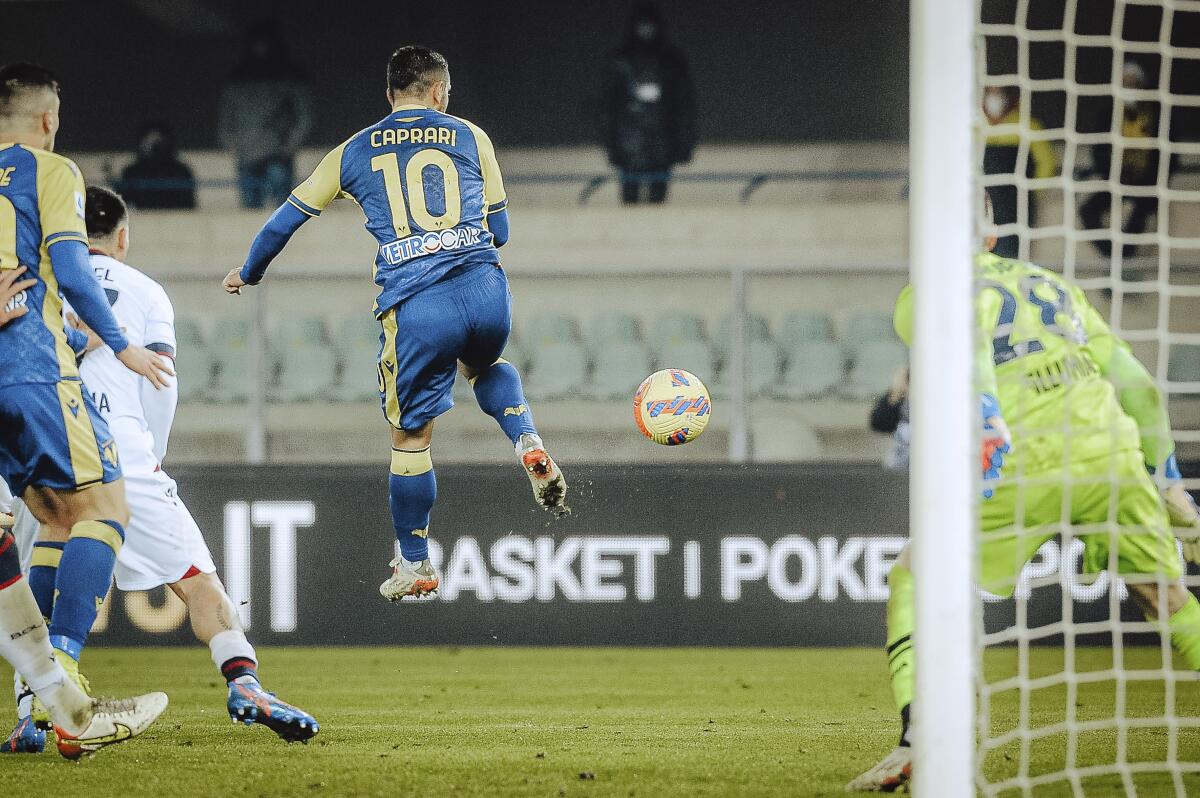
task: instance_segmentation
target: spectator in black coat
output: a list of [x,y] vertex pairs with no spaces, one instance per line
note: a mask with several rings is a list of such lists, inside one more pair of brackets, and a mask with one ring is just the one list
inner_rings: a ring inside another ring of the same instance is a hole
[[136,160],[124,169],[115,187],[129,205],[141,209],[191,209],[196,207],[196,181],[190,168],[179,160],[172,131],[164,124],[155,122],[145,125],[139,137]]
[[[1151,187],[1159,184],[1160,151],[1157,145],[1160,111],[1159,104],[1153,101],[1128,99],[1123,103],[1119,133],[1126,141],[1120,158],[1114,166],[1111,144],[1095,145],[1092,150],[1092,169],[1081,173],[1079,177],[1105,180],[1116,177],[1120,185],[1134,187]],[[1109,227],[1120,226],[1123,232],[1137,234],[1146,232],[1150,217],[1158,212],[1157,194],[1128,196],[1114,204],[1112,192],[1102,191],[1092,195],[1079,209],[1083,229],[1092,230],[1103,228],[1107,220]],[[1146,70],[1136,61],[1128,61],[1123,66],[1122,81],[1124,89],[1152,89]],[[1105,258],[1112,256],[1112,241],[1106,237],[1092,243]],[[1134,256],[1138,248],[1130,243],[1122,247],[1122,257]],[[1168,162],[1167,181],[1176,164],[1173,160]],[[1129,216],[1124,219],[1124,206],[1128,206]],[[1145,141],[1135,143],[1135,138]]]
[[620,172],[622,201],[629,204],[645,201],[660,203],[665,199],[671,169],[675,164],[690,162],[696,141],[693,89],[687,66],[681,53],[666,42],[661,15],[653,3],[641,2],[632,9],[625,41],[613,56],[606,80],[603,101],[603,138],[610,163]]

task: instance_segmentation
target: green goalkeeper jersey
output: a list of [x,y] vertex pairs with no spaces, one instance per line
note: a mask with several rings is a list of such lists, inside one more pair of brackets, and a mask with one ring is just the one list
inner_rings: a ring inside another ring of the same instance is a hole
[[[1061,276],[1035,265],[984,253],[976,257],[975,311],[977,330],[975,346],[976,384],[979,391],[996,397],[1013,437],[1013,450],[1005,459],[1005,474],[1039,474],[1061,470],[1067,462],[1105,461],[1112,452],[1141,449],[1147,465],[1159,467],[1173,451],[1167,414],[1155,382],[1087,300],[1082,290]],[[898,335],[911,346],[913,306],[911,285],[904,288],[897,301],[894,322]]]

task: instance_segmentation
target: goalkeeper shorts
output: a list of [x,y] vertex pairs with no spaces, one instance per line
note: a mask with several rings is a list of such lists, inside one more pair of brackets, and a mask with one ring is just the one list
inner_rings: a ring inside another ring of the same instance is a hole
[[1114,452],[1102,459],[1073,463],[1066,471],[1021,477],[1002,478],[991,499],[981,501],[980,585],[987,591],[1002,596],[1012,595],[1022,569],[1044,543],[1059,535],[1079,537],[1084,543],[1083,572],[1097,573],[1108,568],[1113,546],[1119,574],[1161,575],[1171,581],[1178,579],[1182,571],[1174,537],[1159,491],[1145,468],[1140,450]]

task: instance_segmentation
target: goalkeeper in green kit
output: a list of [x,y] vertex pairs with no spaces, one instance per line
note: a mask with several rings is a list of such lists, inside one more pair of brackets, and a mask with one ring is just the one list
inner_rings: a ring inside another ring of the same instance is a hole
[[[1082,290],[1059,275],[1033,265],[992,255],[993,236],[975,262],[976,376],[982,404],[984,492],[980,507],[979,576],[981,588],[1004,597],[1012,596],[1023,567],[1045,542],[1059,535],[1077,537],[1084,542],[1083,567],[1086,573],[1114,569],[1126,580],[1130,595],[1151,622],[1159,622],[1189,669],[1200,670],[1200,602],[1183,586],[1175,535],[1183,541],[1185,558],[1200,563],[1200,523],[1194,503],[1182,487],[1164,401],[1151,376],[1087,301]],[[901,743],[879,763],[850,783],[847,791],[894,791],[907,783],[913,769],[908,727],[914,688],[914,580],[907,549],[901,553],[889,575],[887,647],[893,694],[902,719]],[[898,334],[911,345],[913,304],[911,285],[897,299],[894,321]]]

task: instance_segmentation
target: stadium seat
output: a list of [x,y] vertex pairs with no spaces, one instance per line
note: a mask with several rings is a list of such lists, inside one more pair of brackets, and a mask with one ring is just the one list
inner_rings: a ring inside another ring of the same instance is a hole
[[795,311],[788,314],[784,320],[778,340],[785,352],[789,352],[797,345],[803,343],[832,340],[832,325],[829,316],[823,313],[814,311]]
[[670,312],[656,318],[653,325],[651,344],[660,346],[670,340],[705,340],[704,325],[699,316],[690,313]]
[[841,348],[833,341],[817,339],[799,339],[783,351],[786,363],[782,378],[774,392],[777,397],[783,399],[814,399],[827,395],[841,383],[845,376],[845,362]]
[[175,362],[180,401],[201,401],[207,398],[210,391],[213,368],[213,359],[205,343],[198,321],[185,317],[177,317],[175,324],[177,346]]
[[514,335],[510,337],[502,354],[502,358],[506,360],[516,368],[523,374],[529,361],[529,357],[523,346],[516,339]]
[[658,368],[679,368],[690,372],[700,378],[710,390],[714,387],[716,374],[715,362],[712,351],[705,341],[694,339],[676,339],[668,340],[659,347],[657,354]]
[[526,392],[531,398],[546,399],[560,399],[578,395],[586,381],[587,360],[585,352],[581,346],[573,341],[564,339],[541,345],[532,351],[528,377],[525,382]]
[[898,340],[895,334],[890,314],[868,311],[854,313],[848,320],[844,333],[841,337],[849,355],[853,358],[860,349],[868,345],[876,343],[896,343]]
[[[727,315],[720,319],[713,343],[719,359],[723,364],[727,362],[733,345],[733,322],[731,316]],[[747,329],[749,342],[764,341],[771,341],[768,322],[764,317],[756,314],[751,314],[747,320],[748,324]]]
[[625,313],[603,313],[594,317],[586,326],[586,333],[589,344],[598,349],[601,345],[611,342],[636,342],[640,339],[638,322],[632,315]]
[[211,350],[215,364],[215,374],[209,395],[215,402],[239,403],[247,400],[251,392],[252,369],[248,322],[245,318],[219,319],[214,330]]
[[586,392],[590,397],[601,400],[630,398],[641,382],[652,371],[650,354],[643,344],[632,341],[611,341],[600,345],[594,351],[593,359],[594,367],[591,381]]
[[547,315],[538,317],[525,324],[522,339],[531,349],[536,350],[543,346],[561,342],[575,342],[579,340],[577,319],[563,315]]
[[339,379],[332,392],[335,397],[343,401],[365,401],[378,399],[378,384],[377,367],[380,345],[379,338],[381,325],[367,314],[356,314],[342,320],[337,327],[335,343],[340,360]]
[[273,353],[281,354],[288,349],[305,342],[316,341],[326,342],[326,334],[324,322],[319,316],[297,316],[287,315],[279,321],[270,337]]
[[1170,349],[1168,364],[1167,379],[1172,382],[1200,382],[1200,345],[1188,344],[1173,344]]
[[[749,349],[750,357],[747,371],[748,385],[748,396],[755,397],[773,390],[778,383],[782,358],[779,349],[772,340],[759,338],[751,340]],[[722,366],[716,385],[712,388],[713,394],[724,399],[732,395],[731,372],[731,363],[727,357]]]
[[848,378],[843,384],[839,393],[845,398],[864,401],[875,399],[889,388],[894,370],[907,363],[907,351],[903,344],[894,339],[862,344],[853,357],[853,362]]
[[277,370],[276,380],[269,385],[268,396],[273,401],[287,402],[306,401],[329,396],[337,379],[337,361],[332,348],[326,340],[324,324],[319,317],[286,317],[271,337],[273,360]]

